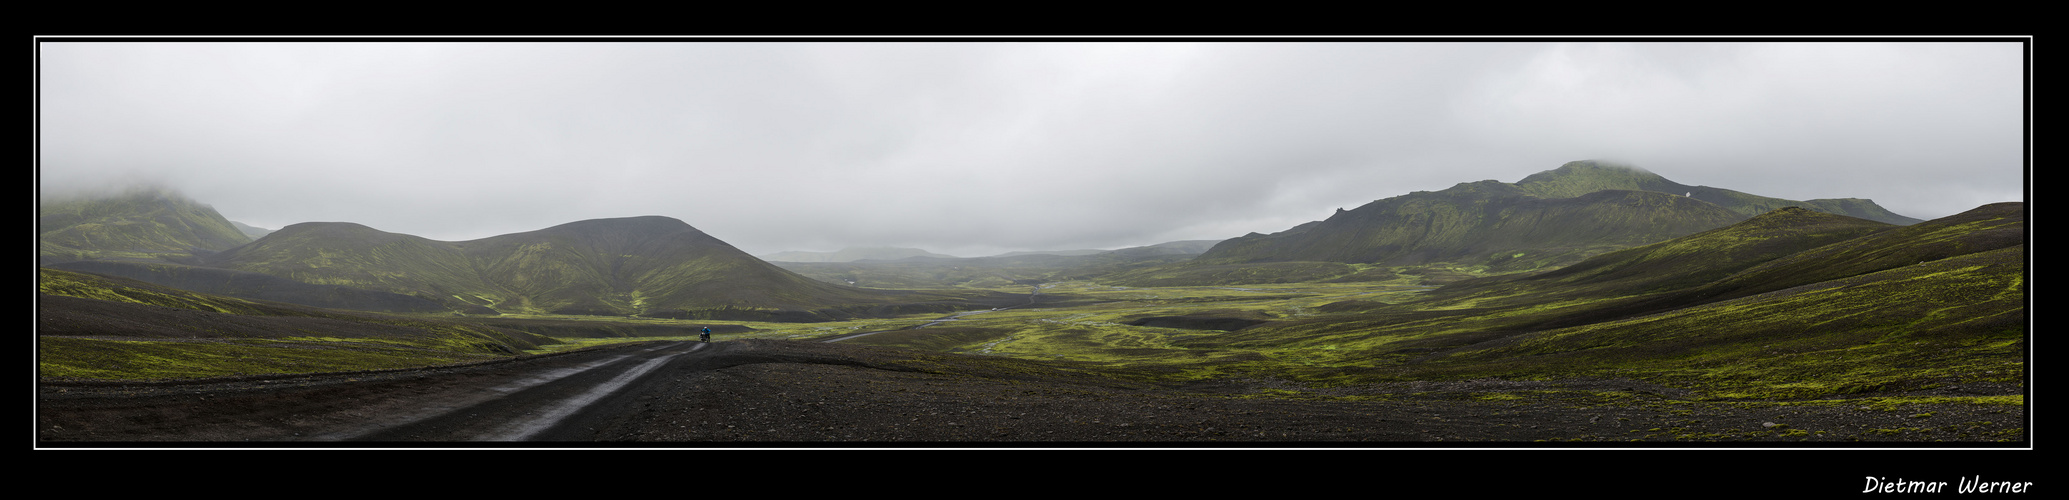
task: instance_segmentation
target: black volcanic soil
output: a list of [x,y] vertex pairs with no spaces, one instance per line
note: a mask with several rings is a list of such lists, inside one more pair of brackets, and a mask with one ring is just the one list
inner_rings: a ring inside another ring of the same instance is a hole
[[[1958,405],[1876,408],[1856,404],[1756,405],[1684,402],[1676,390],[1632,381],[1596,380],[1529,382],[1490,380],[1403,383],[1320,390],[1269,380],[1231,381],[1182,387],[1159,387],[1042,368],[1024,361],[800,341],[744,340],[718,343],[649,374],[644,382],[594,405],[557,435],[585,446],[733,447],[738,446],[1006,446],[1176,447],[1223,446],[1366,447],[1583,442],[1685,447],[1737,443],[1965,442],[1970,447],[2008,446],[1999,440],[2025,440],[2025,408]],[[296,441],[389,412],[431,403],[532,372],[608,353],[603,349],[466,366],[416,370],[230,380],[183,384],[41,383],[36,431],[41,446],[101,446],[172,441],[180,444],[298,446]],[[2018,392],[2017,387],[1942,389],[1947,393]],[[1370,400],[1325,399],[1339,396],[1369,396]],[[1621,394],[1608,404],[1600,394]]]

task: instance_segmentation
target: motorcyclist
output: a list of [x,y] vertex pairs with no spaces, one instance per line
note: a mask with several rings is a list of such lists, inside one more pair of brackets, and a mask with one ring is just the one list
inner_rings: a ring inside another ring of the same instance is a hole
[[711,330],[708,326],[701,329],[700,340],[707,343],[710,342]]

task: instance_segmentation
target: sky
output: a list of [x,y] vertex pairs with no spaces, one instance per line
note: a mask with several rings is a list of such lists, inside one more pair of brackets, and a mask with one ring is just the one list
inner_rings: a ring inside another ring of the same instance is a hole
[[1325,38],[1288,40],[1028,39],[379,39],[40,39],[37,48],[38,193],[45,196],[132,185],[160,185],[212,206],[229,220],[271,229],[302,222],[347,222],[443,241],[465,241],[590,219],[658,215],[676,218],[752,254],[875,246],[909,247],[967,257],[1028,250],[1105,249],[1276,232],[1384,198],[1487,179],[1509,182],[1580,159],[1635,165],[1675,181],[1786,199],[1867,198],[1900,215],[1933,220],[1993,202],[2026,200],[2031,39],[1456,39]]

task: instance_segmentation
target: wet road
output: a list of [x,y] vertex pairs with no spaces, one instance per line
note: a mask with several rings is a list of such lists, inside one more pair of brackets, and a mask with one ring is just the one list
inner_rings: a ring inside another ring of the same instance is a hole
[[650,373],[714,344],[694,342],[669,342],[630,352],[617,353],[547,370],[479,390],[461,398],[445,400],[410,413],[375,419],[360,427],[314,437],[318,441],[380,442],[511,442],[562,439],[581,432],[563,425],[602,405],[597,403],[625,392]]

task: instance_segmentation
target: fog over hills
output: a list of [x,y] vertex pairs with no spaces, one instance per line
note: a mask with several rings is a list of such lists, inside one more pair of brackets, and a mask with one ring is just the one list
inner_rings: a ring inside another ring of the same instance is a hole
[[850,262],[866,260],[895,260],[915,257],[934,258],[958,258],[950,255],[938,254],[915,248],[865,247],[851,247],[832,252],[788,251],[757,256],[766,261],[797,262]]
[[821,310],[903,303],[961,300],[958,296],[905,294],[841,287],[807,279],[750,256],[674,218],[647,216],[574,222],[539,230],[460,242],[443,242],[375,230],[351,223],[308,223],[289,226],[260,240],[209,258],[206,263],[229,269],[263,273],[307,282],[341,284],[440,299],[458,309],[483,308],[496,311],[594,315],[637,315],[659,317],[809,317],[836,313]]
[[38,40],[38,183],[46,192],[120,182],[158,182],[212,204],[228,219],[267,229],[308,221],[347,221],[442,241],[466,241],[574,221],[651,214],[679,217],[753,255],[859,247],[917,248],[958,257],[1010,252],[1116,248],[1276,232],[1378,199],[1484,179],[1512,182],[1573,159],[1602,158],[1650,169],[1690,186],[1715,186],[1787,200],[1864,198],[1909,217],[1938,218],[1992,202],[2023,200],[2030,51],[2025,39],[1695,40],[1319,38],[1311,40],[1061,39],[1042,43],[847,39],[567,41],[399,40]]
[[295,223],[245,244],[243,235],[211,210],[176,193],[153,191],[138,195],[70,200],[45,206],[41,238],[43,263],[235,296],[322,306],[403,312],[446,310],[471,314],[530,313],[627,316],[827,319],[892,310],[923,311],[967,306],[983,293],[912,293],[843,287],[803,277],[755,258],[674,218],[653,216],[577,221],[538,230],[459,242],[438,241],[347,222]]
[[131,259],[154,260],[185,257],[197,252],[219,251],[249,242],[250,238],[211,206],[194,201],[178,193],[160,187],[134,187],[127,190],[90,195],[66,195],[39,199],[37,219],[39,248],[38,263],[45,263],[92,259]]
[[[1318,280],[1385,280],[1396,275],[1384,270],[1363,271],[1345,264],[1399,266],[1451,263],[1507,272],[1558,268],[1594,255],[1717,228],[1781,207],[1797,207],[1903,224],[1917,222],[1864,200],[1784,200],[1720,188],[1680,184],[1640,168],[1599,161],[1577,161],[1509,183],[1489,180],[1387,198],[1270,235],[1256,233],[1227,240],[1191,240],[1115,250],[1016,252],[980,258],[960,258],[911,248],[851,247],[838,252],[791,252],[756,258],[675,218],[653,216],[584,220],[536,230],[457,242],[439,241],[348,222],[307,222],[287,226],[246,244],[238,227],[203,205],[164,189],[102,199],[74,198],[44,208],[41,260],[128,260],[164,264],[146,267],[100,264],[101,269],[141,280],[159,274],[161,283],[211,283],[216,294],[257,289],[265,276],[328,289],[272,285],[270,293],[311,304],[369,304],[385,310],[423,310],[425,300],[458,312],[674,316],[779,314],[837,318],[858,307],[965,300],[947,295],[888,296],[893,288],[933,289],[983,283],[999,284],[1108,276],[1122,283],[1177,285]],[[205,266],[213,271],[183,270],[169,264]]]

